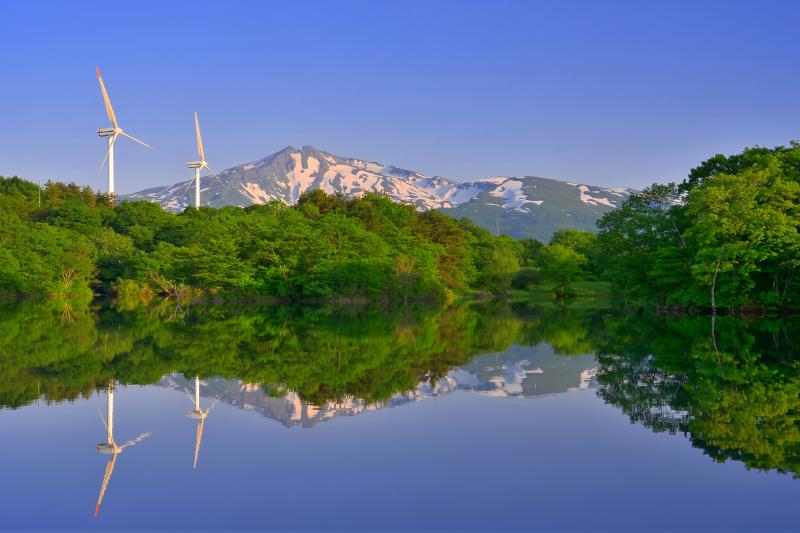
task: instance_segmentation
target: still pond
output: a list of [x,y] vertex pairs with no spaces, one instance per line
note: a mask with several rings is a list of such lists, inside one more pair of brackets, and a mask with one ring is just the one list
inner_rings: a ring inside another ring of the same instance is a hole
[[22,303],[0,306],[0,465],[3,481],[0,516],[1,529],[114,529],[677,530],[785,530],[800,527],[795,506],[800,498],[800,319],[793,317],[758,318],[666,316],[622,309],[514,305],[458,304],[443,309],[287,308],[211,305],[180,307],[173,303],[131,308],[88,302]]

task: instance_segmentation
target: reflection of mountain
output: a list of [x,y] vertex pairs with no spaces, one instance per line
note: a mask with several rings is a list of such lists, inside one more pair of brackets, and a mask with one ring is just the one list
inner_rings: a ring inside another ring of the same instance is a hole
[[[414,390],[397,393],[385,402],[371,403],[351,396],[317,405],[304,402],[296,392],[292,391],[278,395],[269,395],[258,385],[218,378],[201,381],[201,395],[216,397],[228,404],[247,410],[257,411],[288,426],[312,427],[322,421],[341,416],[352,416],[377,409],[396,406],[457,391],[470,391],[489,396],[519,396],[530,397],[586,389],[595,385],[596,361],[592,355],[558,356],[550,345],[540,344],[533,347],[514,346],[503,352],[478,356],[466,365],[452,370],[443,378],[432,384],[428,382],[420,383]],[[193,383],[177,373],[163,377],[160,384],[169,388],[190,390]]]
[[470,373],[481,383],[489,383],[494,386],[485,390],[486,393],[499,396],[534,396],[572,391],[587,388],[594,385],[597,364],[593,355],[585,355],[565,356],[557,355],[549,344],[540,344],[533,347],[524,347],[516,345],[501,353],[483,355],[475,358],[461,369]]

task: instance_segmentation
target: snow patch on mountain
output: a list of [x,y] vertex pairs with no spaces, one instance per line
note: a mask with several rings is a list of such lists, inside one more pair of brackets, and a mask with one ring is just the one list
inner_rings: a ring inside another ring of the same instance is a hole
[[613,208],[617,207],[607,198],[590,196],[589,192],[593,192],[595,191],[590,191],[589,187],[585,185],[580,185],[577,187],[580,193],[579,196],[580,201],[588,205],[604,205]]
[[523,182],[515,179],[506,179],[496,188],[489,193],[490,195],[503,198],[505,202],[503,205],[504,209],[510,209],[522,212],[529,212],[525,205],[531,203],[537,205],[541,205],[542,201],[529,200],[523,188]]
[[267,192],[262,189],[258,183],[243,182],[243,186],[245,191],[253,203],[266,203],[270,201],[270,197]]

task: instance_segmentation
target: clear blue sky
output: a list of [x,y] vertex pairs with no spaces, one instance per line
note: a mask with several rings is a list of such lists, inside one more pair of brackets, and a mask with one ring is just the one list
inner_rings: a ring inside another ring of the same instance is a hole
[[192,112],[199,111],[208,160],[217,170],[257,159],[289,145],[313,145],[340,155],[358,157],[459,179],[497,175],[538,175],[608,185],[639,187],[657,180],[680,179],[693,166],[714,153],[733,153],[745,146],[783,144],[800,137],[799,2],[600,1],[578,2],[375,1],[354,2],[20,2],[1,2],[0,89],[0,174],[43,179],[55,177],[104,187],[104,176],[96,171],[105,151],[95,129],[107,124],[94,67],[101,67],[122,128],[156,146],[153,153],[121,138],[117,152],[118,190],[126,192],[190,177],[184,163],[194,157]]

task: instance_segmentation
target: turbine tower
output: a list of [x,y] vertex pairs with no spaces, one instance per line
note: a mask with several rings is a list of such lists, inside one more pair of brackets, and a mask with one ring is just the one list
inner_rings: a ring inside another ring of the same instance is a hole
[[[201,135],[197,113],[195,112],[194,114],[198,154],[201,160],[195,161],[187,162],[187,167],[194,169],[195,198],[194,205],[195,209],[199,209],[201,203],[200,198],[200,173],[203,168],[207,169],[214,177],[218,182],[224,186],[224,184],[210,168],[208,164],[205,160]],[[187,190],[191,183],[191,181],[187,186]]]
[[110,379],[106,387],[107,397],[107,420],[104,420],[98,408],[98,413],[106,430],[106,442],[98,444],[96,449],[98,453],[106,455],[111,455],[111,459],[107,463],[99,495],[95,507],[94,516],[97,517],[103,499],[116,463],[117,457],[126,447],[134,445],[150,435],[150,433],[144,433],[120,446],[116,442],[113,434],[114,412],[114,396],[116,388],[114,380]]
[[116,118],[106,89],[99,68],[96,69],[97,74],[103,97],[108,117],[112,125],[112,128],[99,128],[97,132],[100,137],[106,137],[108,140],[108,148],[100,168],[108,161],[108,192],[112,197],[115,193],[114,156],[114,144],[118,136],[122,135],[148,148],[152,149],[152,147],[140,140],[135,138],[124,131],[120,128]]

